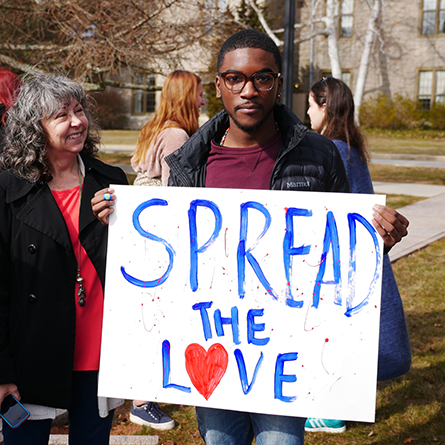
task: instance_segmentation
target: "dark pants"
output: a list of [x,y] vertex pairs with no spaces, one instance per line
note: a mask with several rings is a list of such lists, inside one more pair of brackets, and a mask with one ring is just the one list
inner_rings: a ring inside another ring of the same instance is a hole
[[[104,418],[100,417],[98,412],[97,391],[97,387],[98,371],[79,371],[73,373],[72,398],[72,405],[69,411],[69,445],[108,445],[114,410],[109,413],[108,417]],[[4,445],[48,445],[52,419],[46,419],[44,420],[27,420],[15,430],[11,428],[3,422]]]

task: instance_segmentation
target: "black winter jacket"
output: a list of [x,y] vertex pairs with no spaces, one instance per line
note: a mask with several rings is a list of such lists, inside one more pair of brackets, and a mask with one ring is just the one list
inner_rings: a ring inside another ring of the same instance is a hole
[[[343,162],[337,148],[329,139],[308,130],[291,110],[282,104],[277,103],[274,112],[276,121],[282,134],[283,142],[270,179],[270,189],[283,190],[333,192],[349,192],[349,184]],[[210,151],[210,144],[212,139],[219,141],[229,125],[229,117],[225,111],[221,111],[201,127],[182,147],[165,158],[170,168],[169,186],[204,187],[205,183],[207,159]]]
[[[75,332],[75,287],[77,263],[76,258],[65,221],[47,184],[43,182],[34,184],[17,177],[10,171],[0,173],[0,383],[16,383],[23,402],[69,409],[71,397],[71,384],[73,369]],[[94,266],[103,285],[105,277],[107,230],[92,213],[91,200],[95,192],[112,184],[128,184],[123,171],[91,158],[84,158],[85,172],[79,223],[80,240]]]

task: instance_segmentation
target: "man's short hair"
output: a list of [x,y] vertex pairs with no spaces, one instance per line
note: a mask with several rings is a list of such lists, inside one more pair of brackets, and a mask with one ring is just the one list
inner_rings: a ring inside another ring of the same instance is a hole
[[273,55],[279,70],[281,73],[281,56],[278,47],[270,37],[259,31],[250,29],[246,29],[238,32],[229,37],[223,44],[218,55],[217,66],[218,74],[224,61],[225,55],[229,52],[239,49],[246,48],[258,48],[270,53]]

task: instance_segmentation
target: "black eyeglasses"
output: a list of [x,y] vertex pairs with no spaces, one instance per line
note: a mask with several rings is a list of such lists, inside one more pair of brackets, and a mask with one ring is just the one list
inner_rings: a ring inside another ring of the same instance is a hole
[[225,85],[228,90],[235,94],[241,92],[249,80],[252,80],[254,86],[257,91],[265,92],[272,90],[275,84],[276,79],[281,76],[281,73],[267,72],[257,72],[251,75],[252,76],[247,76],[242,73],[231,71],[227,71],[218,74],[223,80]]

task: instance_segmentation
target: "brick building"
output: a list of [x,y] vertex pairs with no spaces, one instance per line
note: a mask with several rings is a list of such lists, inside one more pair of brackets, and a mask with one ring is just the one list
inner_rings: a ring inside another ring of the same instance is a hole
[[[364,99],[383,93],[391,97],[398,93],[413,99],[418,99],[427,110],[436,102],[445,102],[445,0],[384,0],[379,22],[380,35],[375,37],[365,86]],[[371,11],[370,6],[374,0],[340,0],[337,24],[338,44],[343,79],[354,92],[363,48],[363,44]],[[295,73],[297,100],[301,102],[301,96],[307,98],[311,57],[310,40],[297,46],[296,57],[297,69]],[[325,36],[316,36],[313,42],[313,80],[315,81],[330,73],[330,64],[327,52],[327,44]],[[301,7],[297,14],[297,21],[303,23],[309,19],[311,14],[311,0],[300,2]]]

